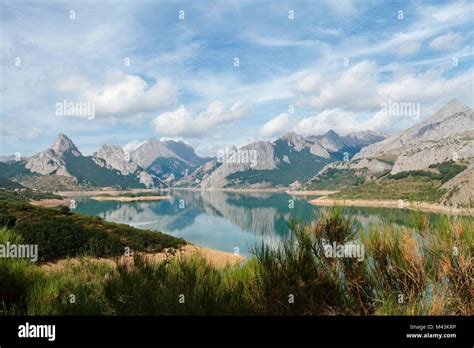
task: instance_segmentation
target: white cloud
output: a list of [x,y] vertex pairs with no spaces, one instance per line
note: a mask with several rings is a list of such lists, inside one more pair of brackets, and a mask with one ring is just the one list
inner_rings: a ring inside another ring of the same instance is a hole
[[471,85],[473,69],[451,78],[445,78],[443,69],[432,69],[416,74],[409,72],[404,73],[392,70],[392,79],[388,81],[382,77],[383,68],[370,61],[363,61],[336,76],[332,75],[320,76],[310,74],[295,84],[294,91],[299,93],[297,99],[299,105],[312,107],[318,110],[331,109],[339,109],[351,111],[370,112],[376,112],[380,110],[381,104],[390,100],[398,102],[415,102],[429,104],[436,104],[441,100],[448,98],[458,98],[465,101],[470,100]]
[[[306,93],[300,93],[300,100],[322,111],[317,115],[304,118],[295,124],[293,130],[304,135],[321,134],[331,129],[343,134],[348,132],[368,129],[388,132],[408,127],[418,120],[408,115],[402,116],[382,112],[382,103],[417,103],[420,107],[420,114],[421,118],[428,116],[450,99],[455,98],[468,103],[472,98],[472,81],[474,77],[474,68],[450,78],[444,77],[444,69],[431,69],[421,73],[395,73],[390,81],[382,80],[377,66],[367,63],[358,68],[356,72],[349,70],[337,77],[321,76],[321,83],[313,88],[313,94]],[[356,89],[361,88],[365,85],[371,85],[371,89],[361,92]],[[364,103],[358,103],[356,99],[360,98],[364,95]],[[364,74],[368,75],[364,81],[358,82],[355,78],[364,79]]]
[[317,91],[319,86],[323,83],[322,78],[320,74],[316,72],[315,73],[311,73],[305,76],[298,81],[296,82],[295,89],[297,92],[304,93],[309,93]]
[[175,102],[177,91],[175,87],[168,80],[159,80],[154,85],[150,85],[138,76],[119,73],[112,73],[107,83],[97,90],[87,95],[89,101],[95,103],[96,107],[96,112],[98,115],[113,116],[133,116],[142,112],[148,112],[171,105]]
[[289,114],[285,113],[281,113],[263,125],[259,132],[260,136],[264,137],[268,137],[268,138],[281,135],[289,131],[291,124]]
[[339,108],[355,110],[364,110],[376,107],[380,102],[377,93],[378,66],[373,62],[369,61],[363,61],[349,68],[337,77],[331,76],[320,77],[316,75],[306,77],[296,84],[295,91],[303,92],[303,95],[299,98],[298,103],[300,105],[313,107],[317,109],[335,108]]
[[222,101],[215,101],[209,104],[207,108],[196,115],[182,106],[173,111],[163,113],[156,117],[154,121],[154,125],[156,133],[168,136],[196,137],[200,137],[213,131],[219,126],[225,125],[236,121],[245,116],[246,110],[246,105],[241,101],[237,101],[228,108]]
[[400,46],[397,51],[397,55],[401,57],[412,55],[418,52],[419,48],[420,48],[420,44],[416,42],[410,42],[412,43],[407,43]]
[[304,118],[295,124],[292,130],[299,134],[306,136],[323,134],[330,130],[334,130],[338,133],[344,135],[350,132],[362,130],[366,130],[365,126],[358,117],[358,113],[356,113],[335,108],[331,109],[325,110],[317,115]]
[[449,33],[442,35],[441,35],[437,37],[431,41],[429,46],[434,49],[441,50],[445,50],[454,49],[460,45],[464,41],[463,37],[459,33],[449,32]]
[[119,71],[109,71],[103,84],[94,84],[88,80],[83,76],[75,74],[67,77],[57,82],[56,88],[59,92],[66,93],[71,93],[74,100],[69,100],[72,98],[64,98],[71,102],[88,102],[94,104],[96,116],[101,117],[111,117],[132,118],[141,113],[156,111],[161,108],[176,104],[177,88],[171,82],[165,79],[158,80],[155,84],[149,84],[139,76],[127,74]]

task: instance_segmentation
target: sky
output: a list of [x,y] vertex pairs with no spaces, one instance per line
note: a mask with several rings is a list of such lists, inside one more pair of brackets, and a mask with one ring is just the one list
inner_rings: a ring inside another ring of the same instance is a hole
[[[473,53],[474,1],[352,1],[348,0],[276,1],[223,0],[219,1],[0,1],[0,122],[1,130],[0,155],[18,153],[28,156],[49,147],[60,132],[68,135],[83,153],[90,155],[103,144],[132,145],[151,138],[182,140],[194,147],[199,155],[215,155],[218,151],[234,145],[239,146],[258,140],[272,140],[290,131],[306,136],[322,134],[331,129],[343,135],[357,131],[372,130],[390,134],[416,123],[428,116],[451,99],[456,98],[472,107],[474,64]],[[387,110],[383,105],[418,105],[419,112],[402,114]],[[88,105],[88,110],[70,109],[71,105]]]

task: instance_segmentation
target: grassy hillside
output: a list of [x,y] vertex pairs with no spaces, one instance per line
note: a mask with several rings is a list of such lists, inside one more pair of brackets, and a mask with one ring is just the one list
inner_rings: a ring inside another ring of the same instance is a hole
[[388,178],[397,180],[402,179],[408,177],[425,177],[429,178],[433,180],[439,180],[442,184],[450,180],[467,168],[467,165],[459,164],[452,161],[446,161],[448,162],[439,163],[430,165],[429,167],[433,171],[423,170],[401,172],[393,175],[389,175]]
[[15,161],[13,162],[7,162],[9,163],[0,162],[0,177],[3,178],[10,178],[19,176],[24,175],[31,175],[31,172],[27,169],[25,167],[25,162],[21,161]]
[[330,196],[335,198],[356,199],[372,199],[376,200],[393,199],[398,199],[414,201],[439,202],[441,198],[447,191],[440,188],[442,182],[425,177],[409,176],[401,179],[394,179],[384,178],[376,181],[368,182],[362,185],[348,188]]
[[49,192],[33,191],[35,190],[24,189],[16,191],[0,189],[0,200],[9,200],[16,201],[27,202],[31,200],[52,199],[62,199],[62,197],[58,195]]
[[[293,237],[285,240],[281,248],[275,249],[263,245],[254,247],[254,257],[242,266],[216,268],[201,257],[179,259],[171,257],[154,263],[136,255],[133,264],[118,262],[115,267],[86,261],[79,265],[71,265],[62,270],[47,272],[27,260],[0,259],[0,314],[59,315],[227,315],[231,314],[280,315],[471,315],[473,310],[471,281],[472,267],[472,251],[474,247],[473,220],[445,217],[433,225],[422,215],[413,214],[419,221],[413,230],[386,223],[373,225],[367,233],[361,233],[352,217],[341,215],[339,208],[325,214],[312,224],[306,222],[290,221]],[[323,249],[326,242],[342,245],[354,243],[364,246],[363,259],[327,256]],[[0,243],[10,240],[21,241],[21,236],[10,230],[0,230]],[[69,302],[70,294],[75,294],[76,303]]]
[[355,170],[349,169],[341,169],[329,168],[324,174],[320,175],[313,180],[310,181],[307,185],[307,189],[326,190],[339,190],[347,188],[353,186],[358,186],[364,183],[364,179],[356,174]]
[[67,153],[65,155],[65,159],[69,173],[75,177],[80,181],[95,186],[104,187],[117,186],[123,188],[144,188],[145,186],[139,182],[135,175],[131,174],[126,176],[122,175],[119,171],[98,166],[89,156],[81,156],[77,157]]
[[24,202],[0,198],[0,227],[5,226],[20,236],[26,244],[38,244],[40,261],[49,261],[62,258],[83,255],[106,256],[123,255],[126,247],[132,250],[156,252],[161,251],[166,248],[176,248],[187,243],[183,239],[177,238],[158,232],[137,229],[124,224],[119,224],[103,221],[100,217],[71,213],[66,206],[58,210],[33,206]]
[[0,188],[5,189],[10,189],[8,190],[16,189],[20,189],[25,187],[17,182],[16,182],[9,179],[0,177]]
[[467,168],[464,164],[448,161],[442,163],[431,165],[428,170],[422,170],[401,172],[393,175],[387,175],[377,180],[364,183],[360,178],[356,176],[355,171],[351,170],[328,170],[328,172],[310,183],[310,188],[333,189],[342,191],[331,196],[335,198],[356,199],[374,199],[378,200],[389,199],[398,199],[416,201],[439,202],[447,191],[441,188],[442,184],[450,180]]

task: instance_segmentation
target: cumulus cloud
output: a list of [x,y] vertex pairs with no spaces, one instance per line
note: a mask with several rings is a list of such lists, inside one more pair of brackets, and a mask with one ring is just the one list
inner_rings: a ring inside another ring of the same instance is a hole
[[439,36],[434,39],[430,42],[430,48],[440,50],[446,50],[453,49],[457,47],[464,41],[462,36],[458,33],[450,32],[449,33],[442,35]]
[[374,62],[370,61],[363,61],[335,76],[331,75],[321,76],[317,74],[309,74],[296,83],[294,88],[299,105],[312,107],[318,110],[333,109],[338,109],[356,112],[376,112],[381,109],[381,104],[390,100],[398,102],[414,102],[430,104],[436,103],[449,97],[455,97],[466,101],[470,99],[469,94],[471,90],[470,84],[473,69],[450,78],[445,77],[443,68],[431,69],[418,73],[393,71],[391,80],[382,78],[383,69]]
[[[442,68],[428,70],[418,73],[407,72],[403,73],[399,72],[392,74],[392,80],[381,79],[381,70],[373,62],[363,62],[337,76],[308,75],[295,86],[295,92],[299,93],[300,103],[319,109],[316,115],[303,118],[293,126],[293,130],[304,135],[321,134],[332,129],[342,134],[352,131],[371,129],[388,132],[406,127],[418,121],[411,115],[395,115],[383,111],[382,104],[395,103],[414,103],[419,106],[421,118],[430,115],[438,107],[452,98],[457,98],[467,103],[472,97],[472,81],[474,73],[474,68],[448,78]],[[367,90],[359,91],[364,86],[371,86]],[[365,98],[360,102],[356,99]]]
[[157,116],[154,121],[154,125],[156,133],[168,136],[175,136],[197,138],[209,133],[219,127],[236,121],[245,116],[247,108],[244,102],[238,101],[228,107],[221,101],[214,101],[208,105],[206,109],[196,114],[182,106],[173,111],[165,112]]
[[288,132],[291,126],[291,122],[290,117],[288,113],[281,113],[263,125],[259,132],[260,136],[265,137],[269,137],[267,138],[278,136]]
[[341,108],[355,110],[364,110],[376,107],[381,102],[377,95],[378,66],[373,61],[362,61],[349,68],[337,77],[331,76],[326,76],[322,77],[317,74],[312,74],[305,77],[295,85],[295,92],[302,93],[297,103],[300,105],[313,107],[317,109],[336,108]]
[[330,130],[334,130],[340,134],[346,134],[350,132],[367,129],[365,124],[358,118],[358,114],[356,113],[335,108],[336,109],[331,109],[325,110],[317,115],[304,118],[299,121],[293,126],[292,130],[299,134],[306,136],[323,134]]
[[71,75],[59,81],[56,87],[58,91],[72,94],[74,101],[67,98],[69,102],[88,102],[94,104],[96,116],[101,117],[108,117],[121,118],[133,117],[141,113],[150,112],[176,103],[177,89],[171,82],[165,79],[159,80],[153,84],[147,82],[140,77],[135,75],[126,74],[118,71],[112,71],[107,74],[104,84],[95,84],[80,75]]

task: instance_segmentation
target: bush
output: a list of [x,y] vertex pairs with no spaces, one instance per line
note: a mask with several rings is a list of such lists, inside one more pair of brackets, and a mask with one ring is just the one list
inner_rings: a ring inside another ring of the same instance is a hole
[[[292,233],[278,248],[265,245],[256,246],[253,251],[255,256],[242,266],[218,268],[199,255],[180,257],[170,254],[162,261],[152,261],[145,255],[136,252],[133,259],[116,260],[115,267],[85,259],[78,265],[71,264],[57,271],[44,272],[30,262],[22,260],[0,260],[0,314],[36,314],[51,315],[74,314],[155,315],[214,315],[231,314],[290,315],[472,315],[472,252],[474,248],[473,218],[443,217],[430,222],[424,214],[412,213],[413,228],[401,227],[387,221],[370,226],[368,232],[362,232],[353,218],[343,213],[339,207],[326,211],[312,223],[291,219],[289,223]],[[328,243],[347,244],[353,242],[364,246],[364,260],[346,257],[331,257],[324,252]],[[17,233],[3,229],[0,233],[0,240],[20,240]],[[70,301],[70,294],[75,294],[75,304]]]

